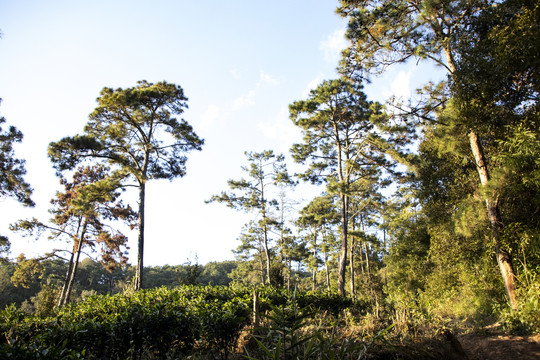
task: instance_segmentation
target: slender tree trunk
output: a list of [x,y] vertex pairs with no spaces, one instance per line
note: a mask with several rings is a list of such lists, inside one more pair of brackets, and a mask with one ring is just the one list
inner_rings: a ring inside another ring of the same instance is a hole
[[339,266],[338,278],[337,283],[339,295],[345,296],[345,283],[348,248],[348,196],[342,193],[340,196],[341,200],[341,214],[342,236],[341,250]]
[[[375,303],[376,301],[372,285],[370,269],[369,252],[367,241],[363,241],[363,246],[365,255],[366,271],[367,276],[368,286],[370,292],[370,296],[372,303]],[[361,228],[363,233],[366,234],[363,218],[362,214],[360,214],[360,220]]]
[[143,262],[144,250],[144,236],[145,214],[145,188],[146,182],[144,181],[140,181],[139,188],[139,202],[138,225],[138,252],[136,273],[135,280],[135,290],[139,290],[143,288],[143,272],[144,266]]
[[73,267],[74,259],[76,251],[76,249],[78,245],[79,244],[75,243],[72,250],[67,271],[64,280],[60,296],[57,305],[58,306],[60,307],[65,305],[66,301],[66,295],[69,281]]
[[[337,282],[338,291],[341,296],[345,296],[345,283],[347,259],[348,251],[347,252],[348,244],[348,196],[340,190],[341,214],[342,239]],[[337,148],[337,170],[338,178],[342,186],[349,185],[349,181],[345,185],[345,180],[348,179],[344,174],[344,161],[346,162],[349,158],[343,159],[343,146],[341,141],[337,122],[334,121],[334,128],[335,144]]]
[[287,282],[287,291],[290,292],[290,288],[291,276],[292,271],[291,267],[292,267],[290,259],[287,256],[286,261],[288,271]]
[[363,279],[365,276],[364,261],[362,257],[363,255],[363,249],[361,246],[359,249],[359,266],[361,271],[362,277]]
[[265,274],[265,270],[263,262],[262,254],[260,250],[259,255],[259,262],[261,278],[261,284],[265,284],[265,280],[266,278]]
[[329,274],[328,257],[329,259],[328,252],[328,240],[325,235],[327,231],[323,231],[322,236],[323,244],[324,262],[325,270],[326,284],[327,292],[330,292],[330,278]]
[[283,264],[284,258],[284,236],[285,236],[284,232],[285,228],[284,221],[284,208],[285,206],[284,193],[282,192],[280,217],[281,215],[280,230],[280,248],[279,252],[280,256],[279,257],[279,261],[280,265]]
[[[494,196],[487,194],[485,201],[488,218],[490,223],[492,235],[495,242],[495,253],[497,261],[503,280],[506,292],[508,296],[510,304],[514,309],[517,305],[515,290],[515,272],[512,263],[511,255],[501,247],[501,234],[503,230],[503,223],[498,208],[498,199],[492,197]],[[470,145],[475,161],[480,180],[482,186],[487,186],[489,182],[489,175],[481,144],[474,130],[471,130],[468,136]]]
[[[365,240],[362,244],[364,249],[365,254],[366,266],[366,271],[369,285],[371,291],[371,279],[370,272],[369,257],[367,243]],[[364,224],[363,217],[361,213],[360,215],[360,222],[361,228],[363,233],[366,234]]]
[[372,304],[376,303],[376,299],[374,290],[373,289],[371,276],[370,269],[369,254],[369,250],[366,242],[363,243],[365,253],[366,265],[366,271],[367,275],[368,287],[370,292],[370,296],[372,303]]
[[264,225],[264,249],[266,261],[266,283],[269,285],[271,281],[270,277],[271,265],[271,261],[269,248],[268,243],[268,237],[267,233],[268,233],[267,225]]
[[78,269],[78,264],[87,227],[86,221],[81,232],[79,239],[75,239],[75,241],[68,268],[61,293],[58,303],[59,307],[66,305],[69,301],[75,277],[76,273]]
[[318,253],[317,252],[317,237],[318,235],[316,231],[315,231],[313,235],[313,260],[312,281],[312,290],[315,291],[316,287],[316,278],[318,267],[317,257]]
[[367,244],[364,241],[363,245],[365,254],[366,264],[366,271],[368,279],[369,283],[371,279],[370,273],[370,269],[369,260]]
[[[492,235],[495,242],[495,253],[497,261],[503,280],[506,292],[511,306],[515,308],[517,305],[515,290],[515,282],[516,278],[510,253],[501,248],[500,239],[503,228],[503,224],[498,207],[498,200],[488,195],[485,200],[487,214],[490,224]],[[468,135],[470,147],[474,157],[481,184],[483,186],[487,186],[489,182],[489,174],[481,143],[475,131],[471,129]],[[443,46],[444,53],[449,71],[452,76],[456,69],[454,58],[450,49]]]
[[75,263],[74,261],[72,272],[68,283],[68,287],[66,293],[65,304],[69,303],[70,298],[76,273],[77,273],[81,254],[83,245],[84,243],[84,239],[86,235],[87,225],[85,221],[78,244],[77,249]]
[[260,309],[259,296],[257,290],[255,289],[253,293],[253,327],[254,331],[259,327],[260,323]]
[[139,290],[143,288],[144,285],[143,280],[144,265],[143,261],[144,251],[144,239],[145,217],[145,188],[147,179],[147,175],[150,157],[150,150],[146,148],[142,169],[141,179],[138,179],[139,185],[139,202],[138,225],[138,253],[136,274],[135,285],[135,290]]
[[356,244],[355,243],[354,236],[351,236],[350,258],[350,288],[351,296],[354,297],[355,295],[355,276],[354,265],[355,267],[354,260],[354,249]]
[[383,248],[385,252],[387,250],[386,239],[386,228],[383,228]]
[[328,257],[326,253],[325,254],[325,266],[326,278],[326,282],[327,292],[330,292],[330,279],[329,272],[328,261]]
[[[266,211],[266,206],[264,186],[264,177],[262,173],[259,174],[261,187],[260,192],[260,197],[261,209],[263,225],[263,237],[264,235],[263,241],[264,249],[266,260],[266,284],[270,284],[271,281],[270,276],[271,266],[271,262],[270,253],[268,245],[268,229]],[[260,169],[262,169],[262,165],[260,165]]]

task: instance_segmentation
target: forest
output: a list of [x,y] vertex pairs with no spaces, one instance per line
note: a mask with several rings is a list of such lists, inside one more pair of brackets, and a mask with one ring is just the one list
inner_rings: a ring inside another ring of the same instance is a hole
[[[539,125],[540,3],[531,0],[473,1],[411,0],[340,0],[336,12],[348,21],[346,36],[349,43],[338,65],[340,77],[323,81],[305,97],[289,104],[289,118],[302,132],[303,142],[291,144],[290,157],[304,170],[291,174],[285,156],[270,149],[259,152],[246,149],[244,163],[238,165],[244,176],[224,183],[222,192],[201,200],[250,214],[253,219],[240,230],[234,261],[199,263],[195,258],[180,265],[144,266],[145,232],[146,182],[182,178],[189,170],[186,164],[190,152],[204,150],[205,142],[182,116],[189,102],[178,83],[140,81],[131,88],[103,88],[82,132],[50,141],[48,155],[62,188],[50,202],[50,219],[21,219],[8,230],[39,239],[64,239],[70,250],[55,249],[36,258],[10,258],[9,232],[0,230],[0,359],[167,359],[171,358],[324,359],[482,359],[469,347],[471,336],[525,336],[532,341],[521,357],[530,360],[540,355],[540,137]],[[410,99],[389,98],[384,104],[370,100],[363,90],[369,80],[406,61],[438,65],[447,75],[441,83],[427,83]],[[24,140],[22,132],[0,116],[0,198],[13,198],[25,206],[33,207],[32,186],[25,179],[25,161],[15,154],[14,145]],[[317,185],[321,193],[298,208],[291,195],[303,183]],[[128,260],[126,229],[137,230],[137,250]],[[137,193],[136,202],[126,202],[125,193]]]

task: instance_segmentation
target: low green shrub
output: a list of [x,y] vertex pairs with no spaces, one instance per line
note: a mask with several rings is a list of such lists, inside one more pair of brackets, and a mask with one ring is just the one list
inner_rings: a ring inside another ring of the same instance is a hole
[[[30,314],[11,306],[0,312],[0,358],[11,359],[75,359],[79,358],[100,359],[180,358],[195,354],[206,356],[226,358],[234,349],[240,333],[250,323],[253,306],[253,289],[247,288],[200,286],[188,285],[174,289],[161,288],[113,295],[96,295],[87,297],[84,301],[48,311]],[[261,314],[289,306],[308,309],[311,313],[320,312],[336,313],[353,306],[353,302],[338,296],[319,293],[297,293],[292,298],[284,289],[260,288],[259,293]],[[363,303],[357,309],[363,309]]]
[[534,275],[526,286],[519,288],[517,292],[518,298],[518,304],[516,308],[512,309],[507,306],[501,308],[499,311],[504,327],[510,332],[518,334],[527,334],[540,333],[540,281],[539,276]]

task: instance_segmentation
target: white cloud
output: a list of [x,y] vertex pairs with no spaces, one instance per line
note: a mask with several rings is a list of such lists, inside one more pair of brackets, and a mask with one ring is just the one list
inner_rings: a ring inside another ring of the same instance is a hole
[[302,136],[301,129],[295,126],[289,118],[288,106],[281,106],[279,113],[275,116],[270,118],[266,121],[258,123],[258,126],[266,138],[275,143],[277,152],[286,153],[289,151],[291,144],[299,142],[302,140]]
[[[271,75],[263,71],[261,71],[257,82],[254,89],[250,90],[246,93],[237,97],[233,100],[225,104],[215,105],[217,104],[209,104],[201,117],[201,128],[204,130],[216,126],[221,126],[231,117],[232,112],[244,109],[245,107],[256,104],[255,99],[258,93],[259,89],[263,84],[278,85],[278,80]],[[229,71],[233,77],[240,78],[239,72],[236,68]]]
[[322,83],[324,79],[322,74],[320,74],[308,83],[305,89],[302,93],[302,99],[307,99],[307,98],[309,95],[311,90],[313,90],[319,86]]
[[[237,97],[233,100],[224,104],[209,104],[201,116],[201,130],[209,129],[217,126],[219,127],[225,124],[226,120],[230,118],[232,112],[240,110],[248,106],[255,104],[255,98],[257,94],[257,89],[252,89],[246,93]],[[274,78],[267,74],[261,72],[260,81],[256,84],[256,88],[259,88],[261,82],[270,83],[274,83]],[[236,76],[237,74],[236,70],[231,70],[231,75]]]
[[387,98],[391,96],[395,96],[397,98],[407,98],[411,97],[411,91],[412,93],[411,84],[412,70],[405,71],[401,69],[394,78],[390,84],[390,88],[384,90],[384,94]]
[[257,86],[259,86],[262,84],[268,84],[276,86],[279,83],[277,79],[271,75],[266,73],[263,71],[261,71],[260,74],[260,79],[258,83],[257,82]]
[[234,110],[238,110],[248,105],[252,105],[255,104],[254,98],[256,94],[256,90],[251,90],[245,95],[243,95],[235,99],[232,104],[232,109]]
[[255,89],[250,90],[248,93],[237,98],[232,102],[231,110],[238,110],[248,105],[255,105],[255,98],[260,87],[265,84],[269,84],[274,86],[278,85],[278,80],[273,76],[261,70],[259,77],[259,79],[255,86]]
[[240,77],[238,69],[234,68],[235,69],[231,69],[229,72],[234,78],[238,80],[239,78],[240,80]]
[[348,46],[348,42],[345,36],[345,29],[335,30],[331,35],[328,35],[326,39],[321,41],[319,49],[324,52],[324,59],[329,62],[337,63],[341,55],[341,51]]
[[222,120],[223,116],[224,115],[222,110],[219,106],[214,104],[210,104],[202,115],[201,118],[201,130],[208,129],[215,125],[216,122],[220,122]]

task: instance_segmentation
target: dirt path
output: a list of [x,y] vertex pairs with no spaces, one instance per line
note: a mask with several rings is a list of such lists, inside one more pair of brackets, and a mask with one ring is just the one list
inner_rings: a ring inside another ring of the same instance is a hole
[[485,336],[468,334],[457,337],[463,349],[467,355],[469,360],[540,360],[540,335],[528,336],[494,335]]

